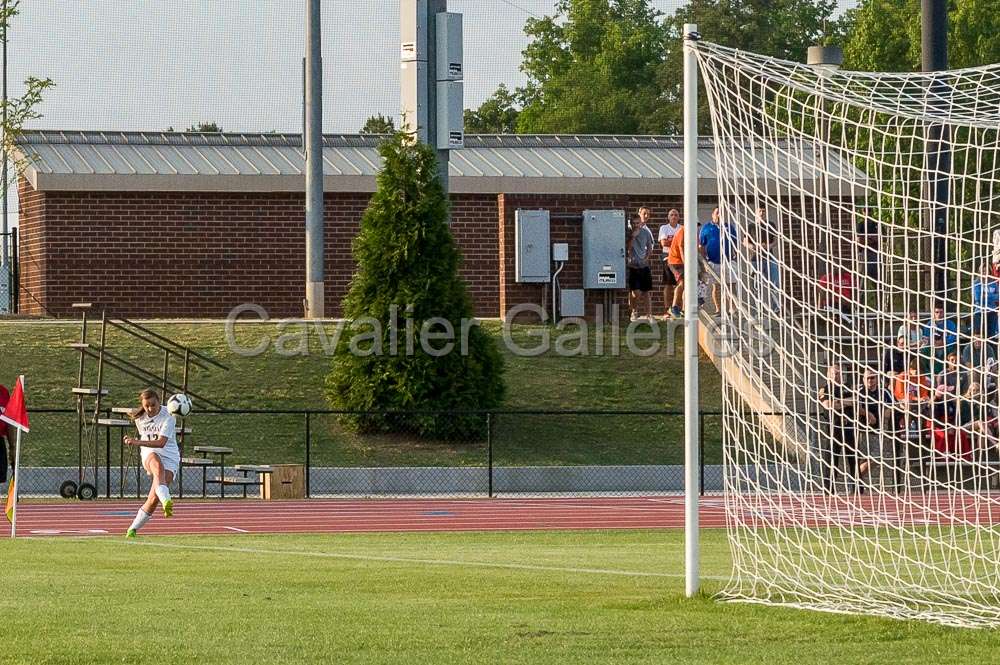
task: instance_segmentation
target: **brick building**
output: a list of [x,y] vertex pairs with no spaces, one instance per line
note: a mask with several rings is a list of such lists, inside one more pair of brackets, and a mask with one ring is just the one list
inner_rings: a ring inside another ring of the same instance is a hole
[[[20,181],[20,305],[23,315],[69,316],[71,302],[100,302],[129,317],[223,317],[239,303],[259,303],[274,317],[301,316],[305,280],[304,159],[298,135],[66,132],[29,131],[19,143],[27,166]],[[463,253],[462,275],[468,283],[477,317],[499,317],[516,303],[542,303],[548,285],[516,283],[514,268],[514,218],[517,208],[543,208],[551,211],[551,240],[570,244],[570,259],[559,281],[566,288],[582,288],[582,211],[586,209],[622,209],[632,212],[641,204],[652,208],[654,233],[671,206],[682,210],[682,146],[678,139],[659,137],[538,136],[469,136],[464,150],[452,152],[450,180],[454,235]],[[376,137],[330,135],[324,138],[326,302],[329,315],[337,316],[353,271],[351,242],[372,192],[379,163]],[[703,217],[716,202],[712,152],[705,144],[700,161],[700,210]],[[149,283],[168,285],[154,300],[141,294]],[[604,297],[598,292],[587,292],[588,307]],[[660,287],[659,270],[654,266],[654,287]]]

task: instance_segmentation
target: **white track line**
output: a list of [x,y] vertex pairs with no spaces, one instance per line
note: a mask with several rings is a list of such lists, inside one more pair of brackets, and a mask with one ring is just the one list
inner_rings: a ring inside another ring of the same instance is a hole
[[[203,546],[141,541],[129,541],[128,546],[156,547],[173,549],[262,554],[324,558],[377,562],[410,563],[438,566],[450,566],[575,573],[623,576],[672,578],[683,578],[684,574],[592,568],[583,568],[507,563],[467,561],[463,560],[434,559],[367,555],[299,550],[277,550],[241,547]],[[726,581],[728,577],[702,575],[702,579]]]
[[229,526],[225,526],[222,528],[232,531],[240,533],[249,533],[249,531],[242,529],[234,527]]

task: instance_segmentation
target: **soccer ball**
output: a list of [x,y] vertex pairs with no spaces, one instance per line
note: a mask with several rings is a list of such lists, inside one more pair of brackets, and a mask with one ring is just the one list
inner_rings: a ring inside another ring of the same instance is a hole
[[192,408],[192,402],[188,396],[184,394],[175,394],[170,397],[167,402],[167,411],[171,414],[182,417],[188,415]]

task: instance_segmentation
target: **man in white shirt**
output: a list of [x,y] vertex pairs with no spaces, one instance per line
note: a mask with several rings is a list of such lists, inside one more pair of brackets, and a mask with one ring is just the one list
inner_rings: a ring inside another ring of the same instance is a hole
[[677,232],[681,229],[680,220],[680,212],[676,209],[671,209],[667,216],[668,223],[660,226],[658,234],[658,241],[662,249],[662,274],[665,309],[664,318],[670,318],[669,310],[674,299],[674,295],[677,282],[673,272],[668,265],[668,257],[671,244]]

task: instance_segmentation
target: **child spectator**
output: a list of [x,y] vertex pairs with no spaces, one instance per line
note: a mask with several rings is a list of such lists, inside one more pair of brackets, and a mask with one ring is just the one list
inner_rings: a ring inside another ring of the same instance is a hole
[[912,431],[919,429],[920,420],[930,402],[931,388],[930,382],[920,371],[920,360],[914,356],[906,370],[896,375],[893,388],[893,396],[900,408],[898,427]]

